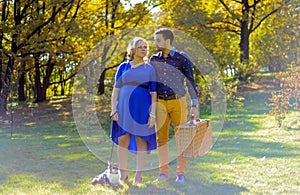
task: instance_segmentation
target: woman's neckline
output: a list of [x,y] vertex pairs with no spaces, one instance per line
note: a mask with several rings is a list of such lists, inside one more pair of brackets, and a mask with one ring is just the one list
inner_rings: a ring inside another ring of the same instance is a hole
[[134,69],[140,67],[141,65],[145,65],[145,62],[142,62],[136,65],[133,64],[133,61],[130,61],[131,70],[132,69]]

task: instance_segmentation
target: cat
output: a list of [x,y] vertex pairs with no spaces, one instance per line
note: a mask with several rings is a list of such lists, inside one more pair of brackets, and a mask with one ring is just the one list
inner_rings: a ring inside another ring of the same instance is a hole
[[107,183],[107,184],[114,185],[116,184],[121,185],[120,174],[120,172],[118,168],[118,163],[108,162],[108,166],[106,170],[102,173],[95,177],[92,181],[92,185],[101,184],[103,185]]
[[120,184],[121,182],[120,177],[120,173],[118,167],[118,163],[116,163],[108,162],[109,166],[108,167],[108,171],[107,176],[110,184]]

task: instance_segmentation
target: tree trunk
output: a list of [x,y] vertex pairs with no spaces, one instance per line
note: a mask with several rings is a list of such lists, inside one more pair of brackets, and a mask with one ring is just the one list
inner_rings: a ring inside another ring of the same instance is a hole
[[[2,68],[3,60],[2,61],[3,57],[3,55],[1,52],[0,61],[0,94],[2,94],[2,89],[3,85],[2,80],[2,72],[3,72]],[[4,49],[2,47],[2,40],[0,36],[0,50]]]
[[[1,52],[0,61],[0,94],[2,94],[3,84],[3,77],[1,76],[3,76],[2,72],[3,74],[3,59],[4,57],[3,52]],[[4,24],[7,18],[6,10],[7,8],[7,1],[4,1],[0,4],[2,5],[1,10],[2,11],[1,16],[1,20],[2,24]],[[3,30],[1,30],[0,35],[0,51],[5,51],[3,49],[3,42],[4,34]]]
[[64,86],[65,88],[65,82],[62,82],[61,85],[61,96],[64,96],[65,95],[65,91]]
[[26,100],[25,87],[25,75],[23,71],[19,74],[21,74],[19,77],[18,92],[18,100],[20,101],[24,101]]
[[24,53],[21,50],[21,60],[20,69],[17,81],[18,91],[18,100],[20,101],[24,101],[26,100],[25,89],[25,83],[26,83],[24,70],[26,65]]
[[[15,30],[12,35],[11,48],[11,50],[6,70],[4,78],[3,88],[1,92],[0,99],[0,112],[4,113],[5,111],[6,113],[7,105],[7,99],[11,91],[13,72],[15,60],[15,56],[17,53],[18,49],[17,42],[18,36],[18,32],[19,31]],[[19,26],[21,23],[21,11],[20,0],[16,0],[12,3],[14,3],[14,26]],[[6,7],[6,3],[2,5],[4,6],[5,5]],[[7,10],[3,10],[4,13]]]
[[249,76],[247,71],[247,67],[249,67],[249,39],[250,35],[249,28],[249,13],[250,7],[248,1],[249,0],[242,0],[242,13],[241,30],[239,48],[240,46],[240,63],[244,66],[246,66],[246,69],[240,69],[238,73],[238,76],[239,80],[244,81],[246,81],[247,80]]
[[106,70],[104,70],[101,75],[98,81],[98,89],[97,94],[100,95],[104,94],[105,92],[105,82],[104,84]]
[[39,61],[38,56],[35,56],[35,69],[36,73],[35,78],[36,98],[35,102],[41,102],[46,100],[46,93],[49,86],[50,77],[52,73],[54,67],[54,63],[51,61],[52,59],[51,55],[47,63],[46,74],[44,78],[43,79],[43,85],[40,80],[41,76],[40,72]]
[[242,23],[241,34],[240,45],[239,43],[240,49],[240,62],[243,63],[249,63],[249,36],[248,23],[244,21]]
[[44,78],[43,79],[43,92],[44,97],[43,101],[46,100],[46,93],[49,86],[51,74],[52,74],[54,66],[54,64],[56,63],[52,62],[52,58],[50,55],[49,60],[47,64],[46,74]]
[[[3,57],[4,57],[3,52],[1,52],[0,61],[0,94],[2,94],[3,83],[1,82],[3,82],[2,79],[2,75],[3,69],[2,71]],[[2,44],[3,38],[3,33],[1,30],[0,35],[0,50],[3,51],[3,42]]]
[[59,71],[60,81],[61,91],[60,95],[63,95],[61,96],[65,95],[65,89],[64,91],[65,83],[63,80],[64,80],[63,77],[63,71]]
[[36,102],[44,101],[42,100],[46,98],[43,95],[42,89],[42,85],[40,80],[41,76],[39,64],[39,56],[37,53],[34,57],[35,74],[35,98],[36,96],[35,102]]
[[11,86],[12,76],[13,72],[12,72],[14,64],[14,57],[12,56],[10,56],[9,59],[5,75],[4,80],[4,84],[0,98],[0,111],[1,113],[5,113],[7,109],[7,99],[11,90]]
[[7,108],[7,99],[11,91],[12,81],[13,71],[15,60],[14,56],[16,53],[17,49],[16,40],[17,34],[13,34],[12,41],[13,39],[11,49],[12,53],[10,57],[9,55],[9,58],[6,70],[4,79],[4,83],[0,98],[1,108],[0,107],[0,112],[6,112]]
[[35,101],[33,102],[42,102],[46,100],[46,93],[44,89],[45,88],[42,88],[37,92]]

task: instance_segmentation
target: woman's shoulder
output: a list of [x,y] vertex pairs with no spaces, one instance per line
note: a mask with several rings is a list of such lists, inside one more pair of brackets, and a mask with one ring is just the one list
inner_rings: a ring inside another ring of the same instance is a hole
[[128,61],[124,61],[122,62],[121,62],[119,66],[121,67],[122,66],[126,66],[130,65],[130,62]]
[[127,67],[131,65],[130,64],[129,61],[125,61],[121,63],[120,64],[118,67],[119,70],[123,70],[129,68]]

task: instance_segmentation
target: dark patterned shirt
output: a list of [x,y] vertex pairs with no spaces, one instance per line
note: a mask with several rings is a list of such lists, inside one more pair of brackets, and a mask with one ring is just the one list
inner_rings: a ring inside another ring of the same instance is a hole
[[177,51],[174,47],[165,59],[161,51],[156,54],[152,55],[150,59],[150,64],[154,66],[156,70],[157,78],[157,94],[160,95],[167,95],[167,96],[176,94],[180,97],[184,96],[186,92],[185,88],[184,81],[186,81],[186,85],[193,102],[193,104],[197,104],[197,98],[198,92],[194,80],[193,72],[192,67],[192,63],[186,54],[181,51]]

